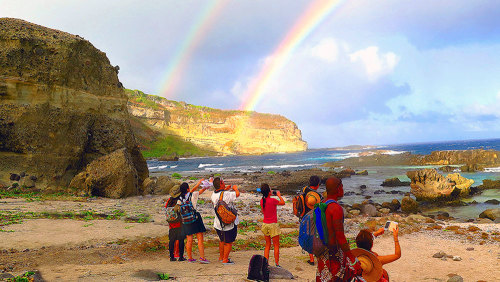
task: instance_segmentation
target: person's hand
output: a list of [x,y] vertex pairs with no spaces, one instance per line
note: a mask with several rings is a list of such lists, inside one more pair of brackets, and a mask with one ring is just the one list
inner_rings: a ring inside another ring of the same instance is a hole
[[276,194],[279,198],[281,195],[281,194],[279,190],[277,192],[276,190]]
[[398,238],[399,227],[398,225],[394,228],[393,233],[394,239],[397,240]]
[[202,184],[201,183],[204,179],[205,178],[201,178],[198,182],[198,184]]

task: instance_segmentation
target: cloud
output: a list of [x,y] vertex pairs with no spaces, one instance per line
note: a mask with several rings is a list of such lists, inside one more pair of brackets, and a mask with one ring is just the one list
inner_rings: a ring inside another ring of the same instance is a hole
[[327,62],[332,63],[336,61],[337,61],[339,54],[339,47],[336,41],[332,38],[325,38],[315,46],[314,46],[310,49],[311,53],[312,56],[326,61]]
[[399,61],[400,58],[395,54],[391,52],[388,52],[384,54],[379,54],[379,48],[376,46],[371,46],[364,49],[354,52],[349,55],[351,62],[361,62],[364,66],[367,75],[370,80],[375,80],[384,75],[391,73],[394,69]]

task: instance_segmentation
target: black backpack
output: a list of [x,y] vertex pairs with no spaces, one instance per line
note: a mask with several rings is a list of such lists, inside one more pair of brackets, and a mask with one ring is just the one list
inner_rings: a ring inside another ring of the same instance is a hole
[[251,259],[249,264],[248,275],[247,279],[251,280],[260,281],[269,281],[269,268],[268,261],[264,256],[260,255],[253,255]]

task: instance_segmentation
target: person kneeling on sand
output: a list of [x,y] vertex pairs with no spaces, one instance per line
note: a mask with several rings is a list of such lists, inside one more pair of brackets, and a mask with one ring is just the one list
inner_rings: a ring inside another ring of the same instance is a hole
[[264,255],[269,262],[269,256],[271,245],[271,239],[274,246],[274,253],[275,263],[278,268],[279,266],[279,247],[280,229],[279,224],[277,220],[277,205],[285,205],[285,202],[281,195],[279,191],[276,191],[276,196],[281,200],[274,199],[276,198],[271,198],[272,192],[268,184],[265,183],[261,185],[261,192],[263,196],[260,202],[262,212],[264,216],[263,223],[261,229],[265,237],[266,243]]
[[[364,249],[373,253],[378,259],[382,265],[390,263],[397,260],[401,257],[401,249],[399,244],[398,235],[399,228],[400,227],[396,226],[393,232],[394,241],[395,245],[395,254],[381,256],[371,250],[373,246],[373,239],[377,236],[384,234],[384,228],[381,228],[372,234],[369,230],[365,229],[361,230],[358,234],[356,238],[356,243],[358,247]],[[381,278],[377,281],[389,281],[389,277],[387,271],[383,268],[383,273]]]
[[[214,221],[214,227],[217,233],[220,240],[219,247],[219,260],[225,265],[235,264],[233,261],[229,259],[229,255],[232,248],[232,244],[235,240],[237,235],[237,224],[240,222],[237,215],[233,223],[226,225],[221,223],[216,211]],[[211,197],[212,202],[215,209],[222,193],[222,200],[229,205],[233,207],[233,202],[241,195],[236,185],[232,185],[225,186],[224,181],[220,177],[216,177],[213,181],[213,185],[215,189]]]
[[[198,242],[198,247],[200,254],[199,262],[205,264],[210,262],[205,258],[204,249],[204,241],[203,234],[206,230],[201,216],[199,212],[194,211],[196,218],[194,222],[187,224],[182,224],[184,234],[187,238],[186,246],[186,250],[188,255],[188,262],[196,262],[196,259],[193,259],[192,254],[193,235],[196,235]],[[189,185],[185,182],[180,185],[181,196],[179,198],[179,205],[185,204],[192,201],[192,193],[196,191],[199,187],[203,179],[202,179],[191,189],[189,189]],[[192,205],[196,205],[196,203],[191,203]]]

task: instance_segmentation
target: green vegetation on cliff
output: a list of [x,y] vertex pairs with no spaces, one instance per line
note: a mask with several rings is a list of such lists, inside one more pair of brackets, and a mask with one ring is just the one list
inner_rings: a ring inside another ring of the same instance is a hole
[[189,142],[188,142],[177,136],[171,135],[165,135],[156,140],[144,145],[147,148],[143,150],[142,153],[145,158],[158,158],[166,155],[167,156],[175,154],[179,156],[183,156],[187,157],[192,156],[214,156],[218,153],[211,151],[207,150],[199,147]]

